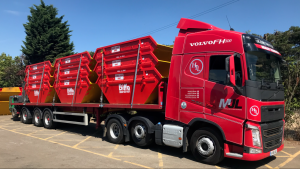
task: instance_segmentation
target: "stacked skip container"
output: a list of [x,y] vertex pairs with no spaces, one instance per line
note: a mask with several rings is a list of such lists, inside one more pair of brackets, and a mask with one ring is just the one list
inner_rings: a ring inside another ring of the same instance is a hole
[[158,88],[163,82],[164,77],[168,77],[171,57],[172,48],[157,44],[151,36],[144,37],[116,44],[104,47],[98,48],[95,53],[94,58],[97,62],[94,70],[98,75],[98,79],[96,83],[99,85],[105,96],[110,104],[146,104],[157,103]]
[[58,102],[58,100],[54,98],[55,94],[55,91],[53,86],[54,80],[53,75],[54,71],[54,67],[52,66],[50,61],[46,61],[44,62],[38,63],[36,64],[28,65],[25,70],[26,75],[25,76],[25,90],[28,97],[31,103],[45,103]]
[[95,82],[97,79],[97,74],[92,71],[96,63],[91,57],[88,52],[79,53],[74,55],[68,56],[62,58],[56,59],[54,67],[55,67],[55,71],[54,75],[55,81],[55,89],[59,98],[62,103],[72,103],[70,104],[78,103],[82,103],[99,102],[101,92],[99,86]]

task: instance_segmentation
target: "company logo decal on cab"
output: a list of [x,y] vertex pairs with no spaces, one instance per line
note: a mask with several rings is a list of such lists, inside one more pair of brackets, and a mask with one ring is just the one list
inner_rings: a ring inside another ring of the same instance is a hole
[[191,73],[191,74],[196,75],[200,74],[202,72],[203,68],[203,62],[199,59],[194,59],[190,64],[189,69]]
[[220,99],[219,108],[222,109],[226,108],[226,106],[229,108],[242,109],[242,106],[239,106],[239,99],[227,99],[225,102],[225,99]]
[[208,41],[198,42],[190,43],[191,46],[196,46],[207,45],[222,44],[228,43],[232,42],[232,39],[217,39],[212,41]]
[[251,107],[250,110],[249,110],[251,115],[253,116],[257,116],[259,114],[259,110],[258,106],[255,105]]

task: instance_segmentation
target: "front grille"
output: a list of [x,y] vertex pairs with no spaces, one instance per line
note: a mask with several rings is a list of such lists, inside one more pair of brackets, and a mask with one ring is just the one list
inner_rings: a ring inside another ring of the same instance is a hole
[[281,120],[279,121],[264,123],[260,124],[261,128],[262,141],[263,147],[263,152],[266,153],[277,148],[281,146],[282,139],[283,135],[283,130],[282,132],[283,124],[284,124],[283,120]]
[[281,127],[276,127],[278,128],[275,128],[263,130],[263,135],[266,137],[270,137],[278,134],[281,133]]
[[264,143],[265,147],[265,148],[269,149],[273,147],[278,146],[281,142],[281,138],[277,138],[279,139],[275,139]]

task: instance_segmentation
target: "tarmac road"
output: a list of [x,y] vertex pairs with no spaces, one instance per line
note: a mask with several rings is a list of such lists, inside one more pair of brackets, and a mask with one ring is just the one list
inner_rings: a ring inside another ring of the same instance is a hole
[[196,161],[190,152],[182,153],[182,149],[155,145],[145,148],[136,147],[133,142],[118,145],[110,143],[105,139],[102,139],[102,130],[95,130],[95,123],[91,123],[88,127],[82,126],[62,124],[56,129],[49,130],[42,127],[36,127],[31,124],[24,124],[19,121],[13,121],[10,116],[0,116],[0,168],[299,168],[300,152],[300,145],[285,142],[285,149],[274,156],[260,161],[252,162],[243,161],[232,159],[226,159],[216,166],[203,164]]

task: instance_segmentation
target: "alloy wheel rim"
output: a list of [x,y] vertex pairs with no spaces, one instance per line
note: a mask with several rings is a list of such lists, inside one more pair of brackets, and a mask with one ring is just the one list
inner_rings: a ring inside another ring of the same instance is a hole
[[208,157],[213,155],[215,151],[216,147],[215,146],[214,140],[207,136],[203,136],[201,137],[197,140],[196,145],[198,151],[201,156]]
[[119,137],[120,131],[120,126],[116,123],[112,123],[109,130],[110,130],[110,134],[113,139],[117,139]]

